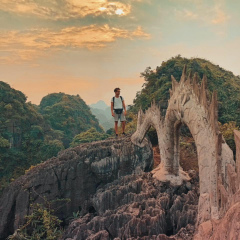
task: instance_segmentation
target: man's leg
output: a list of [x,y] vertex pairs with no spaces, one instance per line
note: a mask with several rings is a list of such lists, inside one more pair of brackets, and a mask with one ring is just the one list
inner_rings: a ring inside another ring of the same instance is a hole
[[118,134],[118,121],[115,121],[115,133]]
[[117,137],[118,134],[118,125],[119,115],[115,112],[114,111],[115,115],[114,117],[115,127],[115,133]]
[[121,122],[122,124],[122,131],[124,134],[125,130],[125,123],[127,122],[123,121]]
[[125,135],[125,130],[126,118],[123,112],[122,113],[120,119],[121,121],[122,127],[122,131]]

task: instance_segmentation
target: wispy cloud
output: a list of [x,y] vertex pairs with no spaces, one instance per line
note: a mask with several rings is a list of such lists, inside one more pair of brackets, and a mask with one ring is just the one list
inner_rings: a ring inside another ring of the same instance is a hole
[[100,26],[96,25],[92,25],[81,27],[70,27],[64,28],[58,31],[54,31],[49,29],[32,29],[25,31],[4,31],[0,32],[0,63],[5,63],[16,62],[19,60],[29,60],[48,54],[53,51],[58,51],[66,47],[75,48],[85,48],[92,50],[106,47],[106,45],[117,40],[119,38],[129,39],[142,38],[148,39],[151,36],[142,30],[140,26],[136,29],[132,31],[120,28],[110,27],[108,24]]
[[175,13],[179,19],[180,18],[186,20],[191,20],[198,19],[198,17],[199,17],[197,13],[190,10],[186,9],[181,10],[175,9]]
[[224,10],[223,6],[218,4],[212,9],[214,10],[212,10],[214,14],[212,20],[211,19],[212,24],[216,24],[215,25],[219,24],[223,24],[227,22],[230,17]]
[[121,16],[128,15],[131,11],[131,4],[134,2],[140,0],[130,0],[124,3],[121,1],[95,0],[64,0],[60,1],[56,0],[50,0],[52,1],[44,0],[39,1],[37,0],[0,0],[0,10],[17,14],[22,15],[32,15],[44,18],[55,19],[66,19],[71,18],[84,17],[88,15],[96,15],[94,16],[103,15],[116,15]]
[[[212,1],[211,2],[206,0],[195,0],[191,1],[191,5],[189,0],[180,0],[180,2],[184,5],[177,8],[175,10],[175,14],[179,19],[192,21],[190,20],[196,20],[206,24],[213,25],[222,25],[226,23],[230,18],[230,17],[227,13],[225,7],[225,2],[224,0]],[[176,2],[178,0],[171,0],[169,1],[174,1]]]
[[46,17],[53,16],[56,14],[56,9],[58,5],[56,0],[52,0],[52,2],[48,2],[44,0],[40,3],[36,1],[32,0],[14,0],[10,1],[6,0],[1,0],[0,3],[0,10],[7,12],[10,12],[15,13],[21,15],[35,15],[41,17],[45,16]]
[[76,16],[79,14],[83,17],[90,14],[97,15],[105,14],[110,15],[126,15],[130,13],[131,9],[131,5],[129,4],[124,4],[120,2],[110,2],[106,0],[94,0],[88,1],[90,0],[65,0],[68,8],[71,15]]

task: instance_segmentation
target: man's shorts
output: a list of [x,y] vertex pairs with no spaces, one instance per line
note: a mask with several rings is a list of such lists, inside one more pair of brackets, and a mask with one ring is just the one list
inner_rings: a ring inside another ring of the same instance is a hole
[[124,110],[121,114],[117,114],[114,110],[115,117],[114,115],[114,121],[118,121],[120,118],[121,123],[123,121],[126,121],[126,118],[124,114]]

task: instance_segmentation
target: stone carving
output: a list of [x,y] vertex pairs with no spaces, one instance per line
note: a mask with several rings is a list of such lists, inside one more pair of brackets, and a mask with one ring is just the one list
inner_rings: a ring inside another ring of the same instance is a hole
[[197,150],[199,168],[200,188],[200,194],[198,208],[198,223],[211,219],[218,219],[225,213],[227,206],[227,198],[234,192],[235,185],[232,180],[231,172],[235,172],[235,164],[232,152],[219,131],[218,125],[217,94],[214,90],[210,100],[210,94],[206,88],[207,79],[204,75],[200,85],[197,73],[192,76],[191,72],[187,77],[185,65],[179,83],[172,75],[172,89],[170,89],[170,98],[168,102],[168,107],[165,116],[162,116],[160,107],[153,101],[150,108],[144,113],[140,108],[138,114],[137,129],[131,138],[132,142],[139,146],[141,146],[146,133],[152,125],[157,131],[161,159],[161,163],[152,172],[156,178],[162,181],[169,181],[174,185],[181,185],[183,180],[188,180],[189,176],[184,172],[179,164],[179,131],[182,124],[186,124],[194,138]]
[[[17,179],[4,191],[0,200],[0,239],[4,239],[21,225],[24,223],[24,216],[30,213],[30,202],[43,202],[42,196],[44,196],[49,200],[65,198],[69,198],[72,200],[67,204],[60,208],[57,204],[56,207],[60,210],[55,214],[63,220],[69,217],[72,217],[73,213],[84,207],[84,203],[88,199],[95,193],[97,189],[102,187],[106,184],[122,176],[134,173],[138,173],[144,171],[151,171],[153,164],[153,153],[151,143],[146,139],[144,139],[143,148],[138,147],[132,143],[129,136],[116,139],[111,139],[90,143],[82,144],[76,147],[67,149],[59,153],[57,157],[53,157],[45,162],[38,165],[22,176]],[[62,206],[62,203],[56,203]]]
[[224,199],[226,203],[225,206],[223,206],[226,211],[225,215],[221,219],[217,220],[213,219],[207,221],[200,224],[194,236],[193,240],[227,240],[231,239],[238,240],[240,235],[240,231],[239,227],[240,221],[240,196],[239,181],[238,176],[239,178],[240,150],[240,132],[235,129],[234,133],[236,148],[236,167],[237,173],[231,165],[228,165],[228,174],[230,178],[229,192],[222,189]]

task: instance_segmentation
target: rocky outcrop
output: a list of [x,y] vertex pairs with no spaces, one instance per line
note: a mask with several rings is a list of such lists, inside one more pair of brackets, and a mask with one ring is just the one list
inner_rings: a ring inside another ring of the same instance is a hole
[[[86,202],[85,206],[81,213],[82,217],[72,222],[63,236],[62,240],[88,240],[92,239],[105,240],[116,239],[114,240],[127,239],[150,240],[154,239],[165,240],[183,239],[188,240],[192,239],[197,216],[197,207],[199,194],[198,181],[198,177],[194,171],[190,171],[191,181],[185,182],[180,186],[173,186],[168,182],[164,183],[153,177],[151,173],[136,174],[122,177],[106,185],[102,188],[98,190],[94,196],[90,200]],[[91,207],[91,212],[88,211]]]
[[210,220],[203,223],[198,227],[198,230],[195,236],[194,235],[194,240],[239,240],[240,238],[240,202],[237,202],[230,207],[223,218],[219,220]]
[[182,73],[182,76],[179,82],[172,76],[172,89],[170,89],[170,98],[168,102],[168,108],[164,117],[159,106],[153,102],[150,108],[144,112],[140,109],[138,113],[137,129],[131,138],[134,143],[140,146],[144,138],[146,133],[151,126],[155,128],[157,132],[161,159],[161,163],[152,172],[154,177],[162,181],[170,181],[175,185],[181,185],[183,180],[188,180],[189,176],[182,169],[180,165],[180,158],[179,131],[182,124],[185,124],[189,129],[194,139],[197,149],[199,170],[200,186],[199,208],[198,215],[198,222],[201,223],[210,219],[218,219],[222,217],[227,209],[227,203],[226,198],[232,194],[235,184],[232,180],[232,175],[235,171],[235,164],[232,151],[226,143],[219,130],[218,123],[217,95],[214,91],[211,95],[206,88],[207,79],[204,75],[200,85],[197,73],[187,75],[185,66]]
[[222,189],[221,194],[222,201],[224,201],[224,205],[226,213],[218,220],[211,219],[207,221],[200,224],[194,237],[194,240],[239,240],[240,238],[240,191],[239,186],[240,180],[239,182],[240,156],[240,132],[235,129],[234,133],[236,148],[236,170],[230,165],[228,165],[229,185],[229,191],[227,192]]
[[59,208],[57,215],[63,220],[73,215],[73,213],[83,208],[86,201],[95,193],[97,189],[114,180],[126,175],[143,171],[148,171],[152,169],[153,163],[153,154],[151,144],[147,139],[144,139],[144,147],[140,148],[132,143],[129,136],[116,139],[109,139],[102,141],[84,144],[60,152],[57,157],[54,157],[45,162],[38,165],[30,170],[23,176],[14,181],[4,192],[0,200],[0,239],[4,239],[22,224],[24,223],[24,216],[30,213],[30,202],[42,202],[43,195],[49,200],[71,198],[70,202]]

